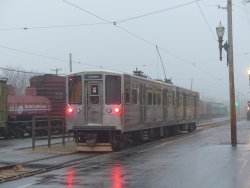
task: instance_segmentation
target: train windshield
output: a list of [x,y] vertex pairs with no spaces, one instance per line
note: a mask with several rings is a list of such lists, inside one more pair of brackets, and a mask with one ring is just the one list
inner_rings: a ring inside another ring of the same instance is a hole
[[107,75],[105,78],[105,103],[108,105],[117,105],[121,104],[121,77],[119,76],[111,75]]
[[82,104],[82,81],[81,76],[70,76],[68,79],[68,103],[71,104]]

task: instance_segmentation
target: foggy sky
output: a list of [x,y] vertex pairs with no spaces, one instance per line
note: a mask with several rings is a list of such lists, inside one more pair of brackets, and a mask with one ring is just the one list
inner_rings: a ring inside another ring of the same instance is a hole
[[[213,98],[219,101],[227,101],[229,97],[228,70],[226,64],[225,51],[222,63],[219,59],[219,54],[217,38],[215,29],[221,20],[226,29],[224,39],[225,43],[227,36],[227,12],[223,9],[219,9],[217,5],[226,7],[226,0],[205,0],[187,4],[193,0],[128,0],[124,1],[118,0],[66,0],[79,7],[77,8],[61,0],[0,0],[0,55],[1,61],[0,68],[9,65],[28,71],[52,73],[51,69],[60,68],[59,74],[69,74],[69,52],[73,54],[73,72],[83,71],[89,68],[100,68],[113,69],[128,73],[132,72],[137,67],[153,78],[164,79],[164,74],[155,45],[159,47],[160,53],[164,63],[167,77],[171,77],[174,84],[190,89],[192,79],[193,81],[192,89],[200,92],[202,98]],[[233,0],[233,31],[235,82],[236,96],[238,92],[245,100],[250,100],[249,85],[247,70],[250,65],[250,3],[244,5],[241,0]],[[167,10],[119,23],[119,21],[169,8]],[[13,50],[15,49],[51,57],[49,58]],[[31,28],[26,30],[21,28]]]

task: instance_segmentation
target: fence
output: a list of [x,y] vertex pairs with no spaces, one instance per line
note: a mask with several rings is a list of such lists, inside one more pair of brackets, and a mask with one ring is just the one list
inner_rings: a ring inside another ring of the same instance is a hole
[[32,119],[32,148],[34,151],[35,147],[35,141],[38,140],[44,140],[44,136],[42,137],[38,137],[41,136],[37,134],[47,133],[48,145],[48,147],[51,147],[51,139],[57,138],[59,137],[53,137],[54,135],[53,136],[54,131],[56,131],[60,130],[62,134],[62,143],[65,147],[65,132],[66,128],[65,121],[65,117],[61,116],[34,116]]

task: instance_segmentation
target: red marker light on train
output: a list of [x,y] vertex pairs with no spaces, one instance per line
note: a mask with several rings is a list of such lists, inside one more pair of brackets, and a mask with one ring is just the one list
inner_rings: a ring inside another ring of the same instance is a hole
[[68,114],[74,113],[72,112],[74,111],[72,107],[68,107],[67,110]]
[[117,113],[121,111],[120,110],[117,106],[114,111]]
[[119,107],[114,107],[114,113],[120,113],[121,112],[121,108]]
[[74,77],[70,77],[67,79],[71,82],[74,81]]

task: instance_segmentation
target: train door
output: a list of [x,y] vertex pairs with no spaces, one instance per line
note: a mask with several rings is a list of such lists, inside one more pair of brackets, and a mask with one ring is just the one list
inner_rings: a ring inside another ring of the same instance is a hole
[[139,97],[140,113],[140,123],[144,123],[145,122],[146,114],[146,108],[145,104],[146,98],[146,90],[145,85],[140,85],[139,92]]
[[86,101],[87,107],[86,105],[87,118],[86,120],[88,125],[92,125],[90,124],[97,125],[101,125],[103,122],[103,118],[102,120],[103,114],[103,85],[102,81],[87,81],[86,85],[87,87],[87,97]]

